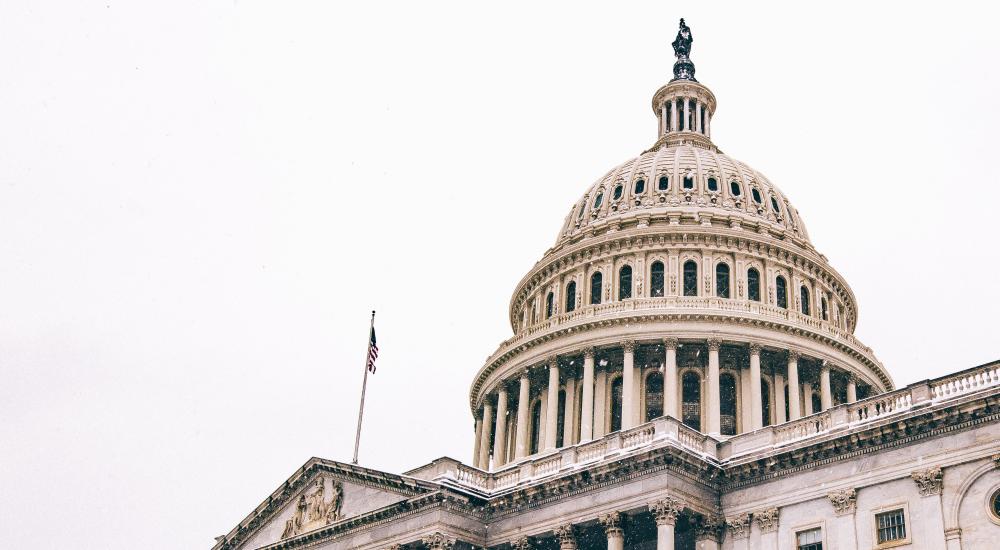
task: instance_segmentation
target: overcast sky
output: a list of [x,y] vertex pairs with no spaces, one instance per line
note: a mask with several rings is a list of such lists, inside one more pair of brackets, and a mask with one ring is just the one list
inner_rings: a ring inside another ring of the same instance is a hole
[[0,4],[0,488],[0,540],[9,548],[146,549],[209,548],[311,456],[350,461],[370,310],[375,309],[381,356],[369,386],[361,463],[399,473],[444,455],[470,460],[473,435],[467,388],[483,360],[511,333],[506,312],[513,286],[554,241],[565,215],[593,180],[652,145],[657,133],[649,98],[670,76],[678,17],[685,16],[693,31],[697,76],[720,100],[712,136],[723,151],[765,173],[797,206],[817,247],[853,287],[860,305],[858,336],[876,352],[900,386],[1000,358],[997,223],[1000,197],[997,16],[952,2],[917,8],[914,3],[793,3],[766,9],[755,3],[614,3],[593,10],[582,5],[342,2],[6,0]]

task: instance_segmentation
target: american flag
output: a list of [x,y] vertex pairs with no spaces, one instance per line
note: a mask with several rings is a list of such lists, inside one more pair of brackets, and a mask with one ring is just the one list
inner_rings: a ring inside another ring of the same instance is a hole
[[371,373],[375,373],[376,369],[375,362],[378,356],[378,348],[376,342],[376,337],[374,327],[371,328],[370,336],[369,349],[367,361],[367,368]]

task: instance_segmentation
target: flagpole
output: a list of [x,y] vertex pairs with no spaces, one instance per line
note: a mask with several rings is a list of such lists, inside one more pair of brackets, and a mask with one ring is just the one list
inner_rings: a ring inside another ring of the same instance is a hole
[[361,392],[360,405],[357,426],[355,443],[352,464],[357,464],[363,413],[364,409],[365,395],[367,380],[367,375],[369,370],[368,363],[371,350],[371,331],[373,331],[375,311],[372,309],[372,314],[367,349],[365,357],[363,382]]

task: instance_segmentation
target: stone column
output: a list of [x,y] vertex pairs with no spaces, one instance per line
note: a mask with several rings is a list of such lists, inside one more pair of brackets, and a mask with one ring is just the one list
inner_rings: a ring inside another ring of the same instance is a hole
[[661,107],[661,136],[669,131],[668,126],[669,124],[667,110],[667,105],[663,104]]
[[707,426],[709,434],[718,435],[721,433],[720,413],[720,385],[719,352],[721,345],[721,341],[717,339],[710,339],[708,342],[709,356],[708,369],[708,401],[707,399],[708,413]]
[[565,386],[566,397],[564,411],[564,418],[563,447],[575,444],[574,438],[576,423],[575,424],[576,416],[576,381],[574,372],[571,369],[567,374]]
[[823,411],[830,409],[832,406],[832,398],[830,372],[830,366],[824,361],[821,368],[820,375],[821,401],[821,407]]
[[528,443],[527,438],[530,420],[530,388],[529,373],[526,368],[520,375],[517,411],[517,420],[515,442],[515,460],[528,455]]
[[797,361],[800,355],[797,351],[792,350],[788,352],[788,362],[787,366],[788,376],[788,389],[789,421],[793,421],[801,418],[800,400],[799,397],[800,391]]
[[802,388],[803,402],[805,410],[804,412],[804,416],[808,416],[813,414],[818,411],[813,410],[812,396],[813,394],[813,388],[811,383],[803,383]]
[[545,431],[544,450],[548,451],[556,449],[557,424],[558,414],[559,369],[558,366],[558,359],[553,356],[548,360],[548,378]]
[[775,423],[780,424],[787,421],[785,406],[786,406],[784,387],[785,382],[784,375],[776,370],[772,372],[773,380],[773,388],[775,408]]
[[751,343],[749,347],[750,351],[750,387],[751,409],[751,429],[756,430],[763,427],[762,414],[761,378],[760,365],[761,344]]
[[676,351],[678,344],[677,338],[666,338],[663,343],[665,349],[664,390],[664,414],[679,420],[681,416],[679,412],[678,400],[678,373],[676,355]]
[[695,525],[696,530],[697,550],[719,550],[722,532],[726,524],[723,519],[715,516],[698,516],[698,520]]
[[706,110],[704,120],[705,127],[704,132],[707,137],[710,137],[710,127],[711,111]]
[[624,535],[621,523],[621,514],[618,512],[612,512],[599,517],[599,522],[604,529],[607,537],[607,550],[624,550]]
[[634,399],[636,382],[635,378],[634,359],[635,341],[626,339],[623,343],[624,356],[623,367],[622,402],[622,415],[621,427],[623,431],[631,428],[635,426],[634,421],[635,412],[634,411],[637,406]]
[[678,112],[676,102],[676,98],[672,98],[670,101],[670,115],[671,119],[670,126],[670,130],[675,132],[679,130],[678,121]]
[[[734,548],[744,549],[749,547],[750,524],[750,514],[745,512],[726,519],[726,524],[728,531],[728,535],[727,539],[732,541]],[[747,541],[741,543],[736,541]]]
[[848,378],[847,387],[847,399],[848,403],[853,403],[857,401],[857,396],[856,377],[854,374],[850,374]]
[[598,439],[606,435],[606,423],[607,411],[606,407],[607,399],[607,367],[602,367],[598,369],[595,366],[594,403],[594,421],[593,438]]
[[779,508],[770,508],[753,512],[753,519],[757,523],[760,533],[760,541],[762,549],[771,550],[777,550],[779,546],[778,543],[777,532],[779,525]]
[[508,398],[506,385],[501,383],[498,393],[498,398],[496,416],[496,435],[494,439],[494,449],[493,453],[494,459],[494,466],[497,468],[505,463],[507,435],[507,404]]
[[696,101],[695,116],[695,127],[697,132],[701,133],[703,132],[701,120],[702,106],[701,101]]
[[481,415],[477,415],[475,419],[475,436],[473,453],[472,466],[476,467],[480,467],[480,449],[482,434],[482,419]]
[[583,352],[584,356],[581,413],[581,442],[585,442],[593,439],[594,405],[594,347],[586,347]]
[[653,513],[657,527],[657,541],[656,550],[674,550],[674,539],[675,537],[674,528],[677,516],[683,508],[682,504],[679,500],[669,497],[659,501],[649,504],[649,509]]
[[559,546],[560,550],[577,550],[577,545],[576,538],[573,526],[569,524],[559,526],[555,529],[555,533],[559,541]]
[[752,431],[752,425],[751,388],[749,367],[743,369],[743,365],[738,365],[737,369],[739,387],[738,398],[738,416],[739,420],[738,427],[738,433],[743,433]]
[[688,98],[683,98],[684,113],[683,130],[687,131],[691,131],[690,103]]
[[490,459],[489,461],[491,435],[493,431],[493,406],[488,397],[484,400],[483,411],[483,418],[480,445],[479,468],[483,470],[489,470]]

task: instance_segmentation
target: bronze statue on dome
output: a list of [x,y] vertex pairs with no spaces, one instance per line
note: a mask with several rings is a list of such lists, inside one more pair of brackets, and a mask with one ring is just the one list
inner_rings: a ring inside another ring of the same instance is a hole
[[686,59],[689,57],[693,41],[693,37],[690,29],[686,24],[683,18],[680,19],[679,30],[675,40],[672,44],[675,54],[678,59]]

